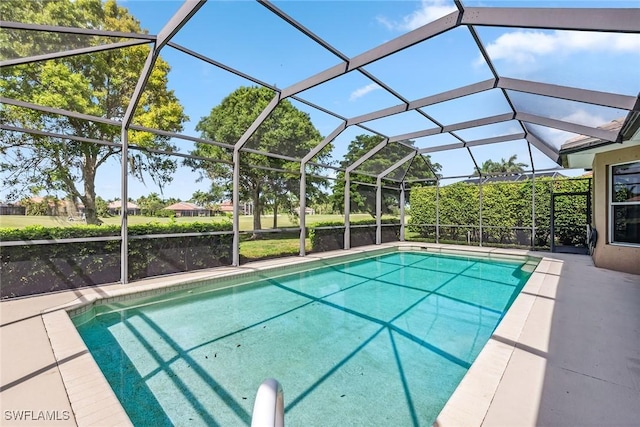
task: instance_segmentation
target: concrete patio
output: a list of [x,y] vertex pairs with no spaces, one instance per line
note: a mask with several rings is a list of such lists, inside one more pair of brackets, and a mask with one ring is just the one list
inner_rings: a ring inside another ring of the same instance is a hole
[[[589,256],[501,250],[489,248],[472,248],[481,252],[527,254],[543,258],[529,282],[436,421],[439,427],[463,425],[508,426],[625,426],[637,425],[640,413],[640,276],[595,268]],[[106,380],[95,377],[95,368],[87,351],[77,347],[79,336],[65,333],[74,344],[61,352],[59,321],[70,323],[62,306],[142,289],[155,289],[188,280],[314,260],[348,253],[339,252],[267,261],[235,268],[227,268],[147,280],[128,285],[112,285],[0,302],[1,383],[0,400],[3,426],[48,426],[122,425],[128,421],[122,409],[105,388]],[[406,243],[402,246],[425,246],[432,250],[448,249],[467,250],[471,248]],[[76,368],[81,364],[87,365],[90,378]],[[349,251],[357,253],[370,248]]]

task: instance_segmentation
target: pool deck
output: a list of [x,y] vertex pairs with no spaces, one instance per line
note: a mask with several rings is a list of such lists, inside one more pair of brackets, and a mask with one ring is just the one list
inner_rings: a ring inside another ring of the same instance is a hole
[[[495,254],[527,254],[543,258],[527,284],[433,425],[441,427],[458,426],[636,426],[640,417],[640,276],[596,268],[589,256],[426,244],[407,242],[398,246],[422,246],[434,250],[470,250]],[[145,280],[127,285],[109,285],[0,302],[0,426],[118,426],[130,424],[126,415],[77,334],[65,310],[74,305],[137,291],[154,292],[158,289],[185,281],[316,260],[381,248],[377,246],[351,250],[251,263],[238,268],[231,267]]]

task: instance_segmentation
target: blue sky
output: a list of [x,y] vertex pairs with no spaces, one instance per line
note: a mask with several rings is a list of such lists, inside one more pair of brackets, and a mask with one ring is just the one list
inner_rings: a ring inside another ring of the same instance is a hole
[[[636,96],[640,90],[640,36],[615,34],[485,27],[476,29],[498,72],[502,76]],[[303,35],[256,2],[210,0],[174,38],[175,42],[282,89],[339,63],[338,58]],[[274,1],[275,5],[346,55],[352,57],[427,23],[454,10],[453,2],[446,0],[416,1]],[[369,65],[366,70],[392,87],[405,98],[413,100],[493,77],[466,28],[458,28]],[[237,87],[252,83],[168,47],[160,54],[172,66],[168,83],[181,101],[190,120],[185,126],[184,134],[199,136],[195,129],[197,122]],[[348,117],[399,104],[399,100],[360,73],[352,72],[301,93],[300,97]],[[598,126],[625,115],[624,111],[510,92],[515,108],[538,115],[560,118],[573,123]],[[463,98],[426,107],[422,110],[444,125],[512,111],[498,89]],[[129,0],[118,2],[130,11],[150,33],[157,33],[181,5],[180,1]],[[465,6],[554,7],[638,7],[638,1],[606,1],[464,1]],[[365,124],[389,136],[436,127],[433,123],[417,112],[408,112]],[[473,147],[471,151],[479,164],[488,159],[498,160],[516,153],[520,162],[531,164],[526,143],[522,140],[488,146]],[[445,177],[472,174],[474,165],[465,148],[432,154],[432,158],[442,164]],[[209,182],[195,183],[196,175],[182,166],[173,181],[164,191],[164,196],[187,200],[195,190],[208,188]],[[98,172],[97,193],[105,199],[120,198],[119,167],[114,162],[109,169],[103,168]],[[473,140],[522,131],[516,121],[458,132],[462,138]],[[323,136],[329,134],[341,121],[293,100],[294,105],[309,113],[313,122]],[[350,140],[363,130],[349,127],[334,143],[333,158],[340,160]],[[557,147],[575,135],[541,127],[533,128]],[[421,148],[457,142],[450,134],[416,139],[416,145]],[[144,185],[129,179],[129,195],[134,198],[159,190],[149,181]],[[537,170],[558,166],[534,148],[533,159]],[[192,148],[191,144],[176,141],[184,153]]]

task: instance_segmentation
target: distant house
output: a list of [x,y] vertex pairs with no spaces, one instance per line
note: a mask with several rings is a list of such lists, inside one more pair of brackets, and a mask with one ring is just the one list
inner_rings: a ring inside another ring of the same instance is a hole
[[197,205],[193,203],[187,202],[179,202],[163,208],[166,210],[171,210],[175,212],[175,217],[183,217],[206,216],[211,216],[212,212],[211,210]]
[[226,200],[221,203],[220,202],[219,209],[224,213],[232,213],[233,211],[233,205],[231,201],[230,200]]
[[18,204],[6,203],[0,203],[0,215],[26,215],[26,209],[25,207]]
[[52,197],[48,197],[34,196],[29,199],[25,200],[20,203],[22,205],[26,208],[26,214],[30,215],[34,214],[29,210],[35,205],[45,206],[46,212],[39,211],[39,215],[45,214],[51,216],[62,216],[67,214],[66,202]]
[[[117,200],[112,202],[107,205],[108,212],[112,215],[119,215],[121,211],[122,206],[122,202],[119,200]],[[136,204],[132,202],[127,202],[127,215],[140,215],[141,211],[140,207]]]
[[[533,175],[530,173],[524,173],[520,174],[499,175],[491,176],[486,176],[482,177],[482,181],[479,177],[470,178],[462,182],[472,184],[478,184],[480,181],[483,184],[487,183],[506,182],[526,181],[531,179]],[[565,178],[566,176],[558,172],[554,171],[552,172],[548,172],[536,173],[535,176],[536,179],[541,178]]]
[[[305,209],[305,214],[308,215],[313,215],[315,214],[315,210],[313,208],[307,207]],[[299,216],[300,214],[300,207],[296,207],[295,210],[295,211]]]
[[[239,209],[241,215],[251,215],[253,212],[253,207],[252,203],[241,202]],[[233,204],[231,200],[226,200],[219,204],[219,210],[224,213],[233,213]]]

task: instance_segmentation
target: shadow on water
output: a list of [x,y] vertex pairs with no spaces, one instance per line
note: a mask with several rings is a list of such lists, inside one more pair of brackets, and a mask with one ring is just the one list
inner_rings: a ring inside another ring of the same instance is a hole
[[409,388],[408,382],[406,377],[402,363],[396,343],[391,330],[388,330],[389,336],[393,350],[394,356],[395,361],[398,368],[399,373],[402,383],[402,385],[411,417],[413,426],[418,426],[419,424],[418,419]]
[[108,324],[94,320],[77,327],[84,341],[131,420],[135,426],[170,426],[174,425],[162,408],[152,392],[143,380],[135,366],[122,349],[117,341],[108,329]]
[[[502,312],[482,306],[475,302],[445,295],[439,292],[455,279],[465,275],[476,263],[472,262],[432,290],[419,289],[397,283],[387,282],[381,277],[361,277],[368,280],[375,280],[400,288],[410,288],[414,291],[419,291],[424,294],[403,308],[390,319],[380,319],[363,312],[324,299],[334,294],[317,297],[284,285],[277,279],[269,279],[264,282],[305,298],[308,302],[261,319],[249,325],[186,349],[182,348],[171,335],[144,313],[144,308],[131,309],[127,312],[106,314],[78,327],[80,332],[135,426],[169,426],[174,425],[147,383],[161,373],[165,375],[206,425],[215,426],[220,424],[211,409],[211,402],[201,402],[198,396],[192,392],[185,378],[181,378],[172,365],[180,360],[187,364],[191,371],[219,397],[241,422],[247,425],[251,424],[251,414],[242,406],[238,396],[234,396],[189,354],[194,350],[214,342],[245,331],[282,316],[286,316],[313,303],[318,303],[381,326],[371,335],[352,343],[356,346],[340,360],[336,360],[331,368],[318,376],[309,386],[296,396],[290,396],[286,409],[287,413],[316,391],[324,383],[364,349],[386,329],[389,335],[389,343],[404,393],[412,426],[420,425],[422,421],[409,389],[409,381],[401,360],[394,333],[465,370],[469,368],[476,354],[470,350],[467,361],[452,354],[436,343],[429,342],[393,323],[429,298],[435,296],[455,303],[478,308],[500,316]],[[157,366],[143,377],[107,328],[119,322],[125,326],[139,344],[151,357]],[[134,316],[140,320],[156,334],[174,353],[170,358],[161,355],[142,332],[129,319]],[[528,277],[521,276],[518,285],[500,283],[513,288],[513,293],[505,306],[506,311]],[[475,348],[481,326],[479,323],[471,346]],[[337,291],[341,292],[363,285],[358,283]],[[179,425],[186,424],[187,420],[173,420]],[[427,277],[432,271],[424,269]]]

